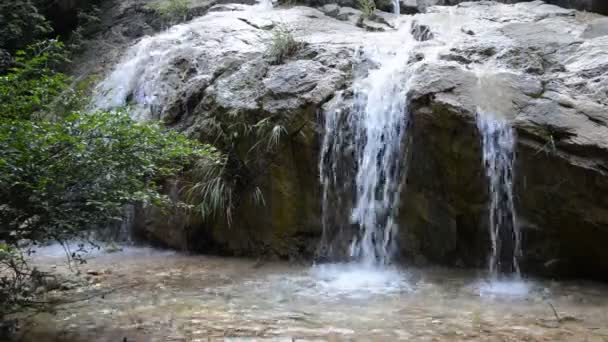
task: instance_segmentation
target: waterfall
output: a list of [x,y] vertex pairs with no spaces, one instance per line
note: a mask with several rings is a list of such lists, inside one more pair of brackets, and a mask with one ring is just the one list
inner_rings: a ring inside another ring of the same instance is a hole
[[393,250],[394,236],[396,230],[395,211],[398,207],[401,175],[402,146],[406,127],[406,97],[403,77],[398,69],[401,65],[392,62],[371,72],[365,82],[355,85],[355,111],[352,116],[357,120],[356,145],[356,157],[358,169],[355,181],[356,187],[356,199],[352,214],[352,222],[361,226],[362,235],[352,241],[350,256],[369,264],[384,264],[389,261]]
[[[352,103],[344,110],[333,108],[325,113],[325,135],[322,146],[320,168],[323,197],[323,219],[325,235],[334,228],[326,226],[331,223],[328,217],[336,214],[343,205],[340,201],[347,201],[354,191],[354,197],[350,201],[350,211],[349,223],[355,226],[358,230],[352,239],[348,253],[350,258],[368,266],[384,265],[389,263],[395,249],[395,239],[397,228],[396,216],[399,205],[400,188],[404,170],[405,153],[404,149],[408,117],[406,98],[408,75],[407,62],[410,50],[407,44],[400,44],[396,50],[384,51],[373,49],[361,51],[362,65],[375,65],[369,69],[355,71]],[[348,167],[354,168],[354,175],[348,180]],[[324,240],[330,250],[333,243]],[[342,196],[331,192],[342,190]],[[411,39],[406,43],[413,44]]]
[[513,190],[515,149],[515,133],[508,120],[486,112],[478,110],[477,125],[482,138],[483,160],[489,185],[489,227],[491,243],[491,255],[489,261],[490,274],[495,277],[499,274],[514,274],[519,276],[519,269],[518,260],[521,255],[521,236],[517,220],[514,202]]
[[393,11],[395,15],[400,15],[400,4],[399,0],[392,0],[393,7]]

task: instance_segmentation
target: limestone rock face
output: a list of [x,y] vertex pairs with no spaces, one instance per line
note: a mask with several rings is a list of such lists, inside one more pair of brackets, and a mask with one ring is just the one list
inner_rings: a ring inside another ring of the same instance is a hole
[[[488,255],[488,185],[482,162],[480,137],[475,121],[479,108],[505,118],[516,128],[515,200],[523,237],[523,272],[605,278],[608,271],[608,197],[604,196],[608,188],[608,37],[604,18],[534,1],[510,5],[489,1],[463,3],[452,7],[428,7],[425,14],[417,15],[415,27],[423,27],[428,35],[403,47],[395,35],[410,35],[414,18],[379,13],[374,23],[383,29],[373,32],[358,23],[359,11],[328,4],[319,10],[303,7],[266,11],[233,4],[211,7],[206,15],[153,36],[143,38],[122,53],[122,60],[98,87],[98,107],[131,105],[141,118],[155,118],[194,137],[216,144],[229,155],[229,166],[239,172],[235,185],[239,190],[229,226],[224,218],[201,220],[194,215],[146,213],[137,228],[142,234],[173,247],[230,254],[312,258],[322,233],[319,169],[321,125],[326,105],[352,107],[353,79],[378,66],[360,55],[360,46],[376,46],[380,49],[411,49],[407,60],[409,113],[407,175],[401,196],[399,241],[401,257],[409,261],[485,267]],[[252,155],[257,143],[246,137],[231,140],[215,140],[218,131],[236,123],[254,125],[262,121],[270,122],[281,130],[279,147]],[[301,47],[281,64],[272,64],[268,54],[273,30],[286,23]],[[264,204],[250,200],[261,191]],[[335,213],[348,221],[349,213]],[[344,102],[336,100],[340,91]]]

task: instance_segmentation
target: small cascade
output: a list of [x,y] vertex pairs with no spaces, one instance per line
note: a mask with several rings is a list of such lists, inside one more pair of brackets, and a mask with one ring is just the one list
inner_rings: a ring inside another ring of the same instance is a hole
[[518,260],[521,255],[521,236],[515,211],[513,189],[515,150],[515,132],[508,120],[486,112],[479,110],[477,117],[477,125],[482,138],[483,160],[489,185],[490,204],[488,209],[489,215],[489,224],[491,244],[491,255],[489,261],[489,266],[491,277],[496,277],[500,274],[520,274]]
[[[407,62],[410,50],[407,44],[414,44],[412,39],[397,47],[398,51],[381,51],[377,49],[361,51],[363,65],[373,65],[377,67],[362,71],[360,77],[356,77],[352,104],[345,111],[334,109],[327,112],[325,118],[325,135],[322,150],[320,168],[323,187],[324,233],[336,228],[327,226],[329,222],[327,217],[335,214],[336,209],[343,206],[337,202],[348,201],[348,190],[343,193],[347,200],[331,192],[347,188],[350,180],[354,196],[350,201],[350,223],[358,228],[348,251],[349,257],[367,266],[385,265],[389,263],[395,249],[395,239],[397,227],[396,216],[399,205],[400,188],[404,170],[403,161],[405,157],[404,147],[408,117],[406,100],[407,84]],[[346,175],[350,166],[355,170],[354,175],[349,179]],[[333,243],[325,241],[331,250]],[[329,202],[333,195],[333,202]]]
[[400,15],[400,1],[398,0],[392,0],[393,8],[393,13],[396,15]]

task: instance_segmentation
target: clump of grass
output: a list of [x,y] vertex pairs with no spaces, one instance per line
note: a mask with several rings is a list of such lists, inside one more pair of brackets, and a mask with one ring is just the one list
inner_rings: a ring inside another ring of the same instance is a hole
[[359,9],[361,10],[363,19],[367,19],[370,18],[374,13],[376,9],[376,5],[374,0],[358,0]]
[[[247,193],[254,206],[265,206],[265,200],[262,190],[256,183],[257,176],[265,171],[260,169],[260,163],[271,159],[280,146],[282,139],[290,134],[282,121],[275,116],[271,116],[254,122],[247,122],[246,113],[235,111],[222,116],[221,120],[216,117],[212,117],[204,120],[204,124],[209,130],[207,134],[209,138],[230,152],[221,158],[201,159],[191,168],[192,183],[185,188],[189,209],[196,209],[203,218],[211,217],[224,218],[231,227],[233,212],[241,202]],[[245,143],[253,145],[247,151],[239,155],[236,147]]]
[[156,11],[161,17],[170,22],[182,21],[186,21],[189,11],[189,7],[191,0],[162,0],[156,4],[155,9]]
[[302,43],[296,40],[290,29],[281,25],[276,27],[273,31],[271,43],[267,51],[267,54],[270,59],[270,64],[281,64],[288,58],[293,55],[302,47]]
[[232,213],[234,206],[233,198],[234,190],[233,183],[225,178],[225,162],[210,165],[207,161],[201,161],[195,165],[192,171],[196,181],[188,190],[186,194],[190,203],[199,203],[196,205],[202,217],[208,217],[218,215],[225,217],[229,226],[231,225],[232,217]]

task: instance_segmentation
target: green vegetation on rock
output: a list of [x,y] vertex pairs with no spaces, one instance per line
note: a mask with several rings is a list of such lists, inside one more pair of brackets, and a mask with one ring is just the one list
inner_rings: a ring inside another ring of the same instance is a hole
[[185,21],[188,15],[189,10],[190,0],[162,0],[155,4],[154,8],[158,13],[163,18],[170,23],[174,23],[180,21]]
[[267,51],[267,54],[270,60],[271,64],[281,64],[288,58],[292,56],[302,47],[302,43],[297,41],[290,29],[280,24],[279,26],[275,27],[272,34],[272,39],[269,47]]

